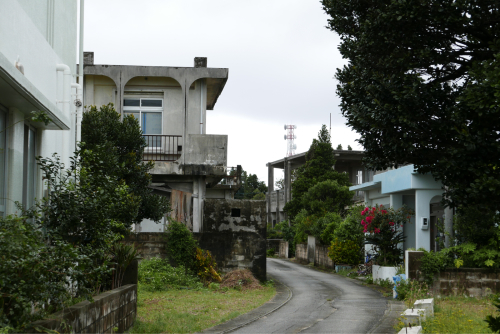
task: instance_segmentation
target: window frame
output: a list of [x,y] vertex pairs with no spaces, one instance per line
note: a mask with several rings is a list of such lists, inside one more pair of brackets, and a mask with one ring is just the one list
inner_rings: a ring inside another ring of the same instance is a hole
[[[164,97],[153,97],[149,96],[147,97],[143,97],[140,95],[125,95],[123,99],[123,116],[138,112],[139,114],[138,120],[141,131],[144,131],[142,125],[142,119],[143,121],[142,113],[161,113],[161,133],[143,133],[143,135],[163,135],[164,127]],[[161,107],[156,107],[142,106],[142,100],[161,100]],[[125,106],[125,100],[139,100],[139,106]],[[158,150],[158,147],[154,146],[145,147],[145,152],[156,151]],[[159,149],[163,150],[161,143],[161,139]]]

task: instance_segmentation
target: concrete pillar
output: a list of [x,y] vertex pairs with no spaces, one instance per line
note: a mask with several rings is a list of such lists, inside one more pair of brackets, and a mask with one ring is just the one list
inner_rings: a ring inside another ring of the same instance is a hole
[[390,207],[396,210],[402,207],[403,205],[403,196],[401,195],[395,194],[391,194],[390,197]]
[[372,201],[373,200],[369,199],[369,190],[365,190],[364,193],[364,201],[366,206],[372,206]]
[[24,114],[15,108],[10,108],[7,126],[7,143],[6,147],[7,151],[7,173],[6,206],[6,215],[15,214],[18,210],[15,204],[16,201],[22,202],[23,196],[23,189],[24,185],[23,181],[24,153]]
[[200,199],[199,188],[199,180],[200,179],[196,178],[193,181],[193,206],[192,210],[193,210],[193,233],[200,232],[201,227],[200,224],[200,220],[201,218],[199,214],[200,210],[200,204],[199,197]]
[[[283,189],[284,193],[284,206],[289,200],[288,194],[289,180],[289,175],[288,162],[286,157],[284,160],[284,183],[283,181],[284,187]],[[285,211],[284,213],[285,219],[288,219],[287,213]]]
[[444,215],[445,215],[444,219],[445,237],[445,247],[447,248],[451,246],[452,244],[452,240],[454,239],[453,220],[453,209],[447,206],[444,210]]
[[272,210],[271,205],[272,207],[271,195],[273,191],[274,187],[274,168],[269,164],[267,164],[268,170],[268,182],[267,203],[267,222],[272,224]]
[[[442,195],[442,190],[415,190],[415,227],[416,245],[416,249],[423,248],[430,252],[430,202],[433,197]],[[423,218],[427,218],[429,228],[425,230],[422,229],[422,222]]]
[[[276,199],[277,197],[276,206],[276,221],[278,224],[281,220],[280,213],[280,190],[276,190]],[[273,227],[274,229],[274,225],[273,223]]]
[[288,201],[291,201],[292,197],[291,186],[291,181],[292,173],[291,162],[289,161],[287,161],[288,177],[288,186],[287,190],[288,194]]

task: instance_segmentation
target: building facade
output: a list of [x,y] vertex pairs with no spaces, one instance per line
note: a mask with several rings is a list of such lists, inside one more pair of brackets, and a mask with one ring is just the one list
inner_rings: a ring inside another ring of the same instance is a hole
[[443,192],[441,181],[437,181],[429,174],[420,174],[415,171],[413,164],[377,173],[371,181],[350,187],[351,191],[364,191],[364,201],[368,206],[381,205],[398,209],[404,205],[415,211],[415,215],[411,218],[411,222],[403,227],[403,231],[405,238],[403,249],[413,248],[417,249],[422,248],[429,250],[438,250],[436,238],[439,234],[437,223],[439,219],[444,224],[444,228],[452,236],[453,210],[449,208],[444,208],[441,204]]
[[[77,0],[52,0],[42,1],[20,0],[0,0],[2,16],[0,20],[0,216],[18,213],[15,201],[20,202],[27,209],[34,204],[35,198],[41,198],[44,192],[41,173],[35,161],[35,156],[50,157],[54,153],[58,154],[67,167],[75,149],[77,132],[76,121],[76,63],[78,29],[77,28]],[[48,124],[32,121],[32,112],[44,112],[52,121]]]
[[[147,143],[143,160],[155,162],[154,168],[150,172],[152,176],[152,187],[155,193],[169,197],[172,208],[171,217],[186,224],[194,232],[202,232],[203,209],[205,198],[231,199],[239,186],[239,176],[242,168],[227,168],[227,155],[228,139],[227,135],[214,135],[206,134],[206,112],[214,108],[228,78],[228,68],[207,68],[207,58],[194,58],[194,67],[140,66],[100,65],[94,64],[94,54],[88,51],[85,55],[84,70],[84,93],[86,106],[94,105],[99,106],[113,103],[117,111],[123,116],[132,115],[138,119]],[[164,231],[167,216],[160,224],[146,220],[135,227],[135,232],[159,232]]]

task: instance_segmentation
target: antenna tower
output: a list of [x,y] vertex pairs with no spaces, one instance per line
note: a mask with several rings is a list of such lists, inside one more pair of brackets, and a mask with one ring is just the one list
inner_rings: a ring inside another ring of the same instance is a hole
[[284,135],[284,139],[287,140],[287,152],[286,156],[288,157],[294,155],[295,155],[295,151],[297,147],[293,140],[297,138],[295,134],[294,135],[294,130],[298,127],[295,125],[284,125],[284,128],[286,132],[287,130],[287,134]]

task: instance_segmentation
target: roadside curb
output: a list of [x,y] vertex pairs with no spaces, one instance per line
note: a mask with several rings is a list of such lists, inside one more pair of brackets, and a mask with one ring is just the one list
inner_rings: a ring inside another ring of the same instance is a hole
[[251,323],[276,311],[286,304],[293,296],[292,290],[287,286],[279,281],[275,280],[276,294],[272,299],[259,307],[247,313],[241,315],[224,323],[204,330],[198,333],[228,333],[245,326]]
[[388,300],[387,304],[387,308],[384,315],[380,320],[367,334],[384,333],[395,333],[397,332],[394,328],[398,318],[400,317],[402,312],[406,309],[404,302],[400,301],[392,300]]

